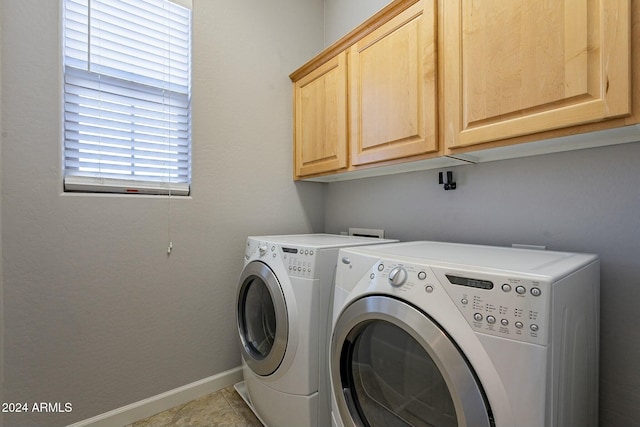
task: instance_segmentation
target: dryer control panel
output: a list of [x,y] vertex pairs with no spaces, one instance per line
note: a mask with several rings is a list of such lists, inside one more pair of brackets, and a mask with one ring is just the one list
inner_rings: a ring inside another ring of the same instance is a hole
[[438,266],[407,263],[399,263],[389,260],[381,260],[374,266],[368,278],[370,284],[383,287],[381,281],[399,297],[414,301],[422,301],[427,312],[433,304],[442,304],[442,297],[451,300],[475,332],[546,346],[548,339],[549,308],[551,298],[551,284],[546,279],[532,276],[512,276],[476,271],[469,271]]
[[547,345],[548,331],[548,317],[551,289],[551,284],[541,278],[529,277],[514,277],[505,275],[447,269],[436,267],[431,267],[439,282],[450,296],[467,321],[475,331],[511,339],[543,345]]

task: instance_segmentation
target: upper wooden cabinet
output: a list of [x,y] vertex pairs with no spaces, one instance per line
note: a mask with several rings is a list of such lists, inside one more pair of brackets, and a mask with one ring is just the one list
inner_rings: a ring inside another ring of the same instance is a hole
[[537,1],[487,0],[483,1],[443,1],[444,89],[444,137],[448,148],[473,147],[488,142],[505,139],[628,115],[631,111],[630,40],[630,0],[575,0]]
[[294,87],[294,174],[296,179],[336,171],[344,171],[390,162],[409,157],[442,155],[438,145],[436,51],[436,0],[403,0],[392,3],[366,23],[291,75]]
[[419,2],[352,45],[349,51],[350,150],[351,156],[351,165],[360,165],[418,155],[437,151],[437,92],[435,44],[435,7],[424,7],[424,2]]
[[353,177],[390,173],[443,166],[443,162],[476,162],[634,141],[640,137],[640,1],[622,0],[565,0],[545,1],[481,0],[394,0],[378,13],[290,75],[294,85],[295,139],[295,179],[335,180],[323,175],[347,172]]
[[342,52],[294,83],[295,126],[295,143],[294,152],[295,176],[297,177],[333,171],[346,167],[348,155],[347,148],[347,109],[346,88],[347,76],[346,53]]

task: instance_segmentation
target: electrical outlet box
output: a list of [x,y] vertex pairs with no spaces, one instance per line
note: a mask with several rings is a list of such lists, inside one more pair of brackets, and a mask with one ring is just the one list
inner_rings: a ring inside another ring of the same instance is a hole
[[520,244],[512,244],[512,247],[515,248],[523,249],[538,250],[547,250],[547,247],[542,245],[538,245]]
[[355,228],[354,228],[349,227],[349,235],[352,236],[367,237],[380,238],[384,238],[384,230],[382,229]]

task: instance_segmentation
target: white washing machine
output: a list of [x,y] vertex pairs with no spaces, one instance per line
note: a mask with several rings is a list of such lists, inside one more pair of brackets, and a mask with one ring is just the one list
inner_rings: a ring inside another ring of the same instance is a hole
[[244,384],[238,384],[236,388],[265,425],[275,427],[287,427],[326,426],[330,424],[330,414],[327,351],[331,302],[338,250],[341,247],[387,243],[395,240],[323,234],[248,237],[244,265],[238,284],[236,310],[243,365]]
[[431,242],[409,242],[366,248],[340,249],[336,278],[330,356],[333,426],[542,427],[596,427],[598,423],[599,274],[599,259],[593,255]]

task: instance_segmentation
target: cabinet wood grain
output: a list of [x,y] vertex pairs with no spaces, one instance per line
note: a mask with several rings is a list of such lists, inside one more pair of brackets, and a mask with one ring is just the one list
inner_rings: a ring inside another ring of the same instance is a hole
[[444,139],[449,148],[468,147],[488,142],[631,115],[630,32],[630,0],[561,0],[553,2],[487,0],[481,2],[461,1],[443,2],[444,48]]
[[435,3],[431,1],[431,6],[425,6],[426,2],[421,1],[398,15],[370,34],[357,42],[350,48],[349,79],[351,165],[359,165],[418,155],[437,151],[437,93],[435,37]]

